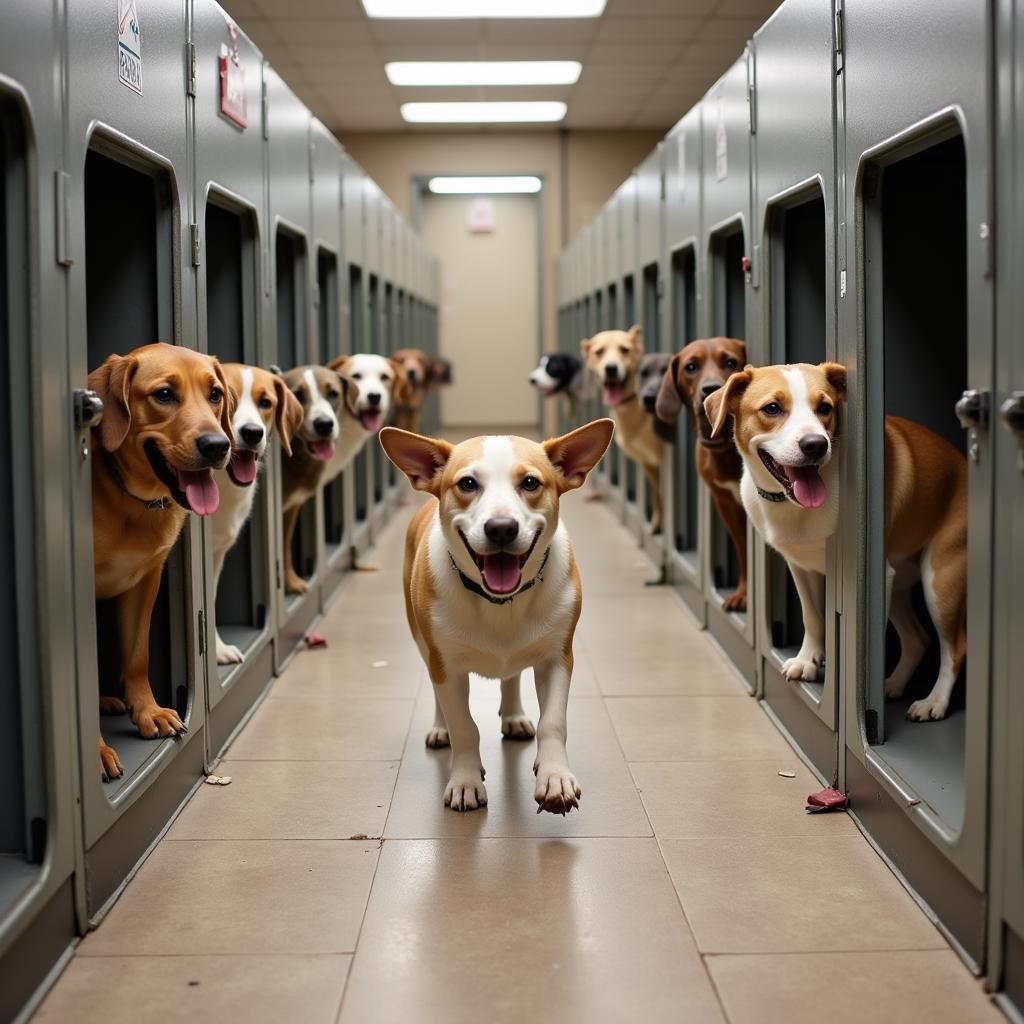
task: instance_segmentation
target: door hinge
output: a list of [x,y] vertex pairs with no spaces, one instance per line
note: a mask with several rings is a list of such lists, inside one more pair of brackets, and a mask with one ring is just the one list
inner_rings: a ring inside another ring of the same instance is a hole
[[666,198],[666,176],[663,170],[660,176],[660,199],[663,203]]
[[312,286],[313,296],[313,304],[315,308],[319,308],[321,300],[321,293],[319,281],[314,281]]
[[843,69],[844,47],[844,17],[843,4],[842,0],[837,0],[836,5],[834,19],[834,43],[836,63],[836,73],[839,74]]
[[281,566],[280,559],[275,559],[275,568],[276,590],[280,591],[282,585],[281,576]]
[[[269,121],[268,117],[269,109],[269,104],[266,80],[265,77],[261,84],[261,107],[262,135],[264,140],[269,140]],[[264,63],[264,67],[268,66]]]
[[994,275],[995,251],[995,235],[991,221],[984,221],[979,226],[979,237],[984,248],[984,276],[989,279]]
[[310,183],[314,183],[315,151],[315,144],[311,141],[308,145],[308,179]]
[[200,609],[198,613],[198,647],[200,656],[204,656],[206,652],[206,619],[204,610]]
[[186,95],[192,97],[196,97],[196,69],[197,65],[196,48],[193,43],[186,43]]
[[74,261],[71,255],[70,236],[70,199],[69,194],[70,176],[67,172],[57,171],[55,175],[55,258],[57,263],[62,266],[69,267],[73,265]]
[[748,84],[747,94],[748,110],[748,125],[750,134],[755,136],[757,129],[756,88],[755,84],[752,82]]
[[190,240],[191,262],[193,267],[199,267],[201,263],[201,245],[198,224],[189,224]]

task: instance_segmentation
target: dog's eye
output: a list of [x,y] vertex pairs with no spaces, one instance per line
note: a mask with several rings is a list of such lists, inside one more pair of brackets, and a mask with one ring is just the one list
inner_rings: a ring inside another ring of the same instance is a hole
[[782,414],[783,410],[781,406],[778,402],[772,401],[763,406],[761,410],[762,413],[767,416],[772,417]]
[[263,396],[258,403],[258,407],[261,409],[269,409],[273,407],[273,403],[269,397]]
[[735,369],[739,366],[737,360],[731,357],[727,357],[724,362],[724,368],[730,370]]
[[604,348],[603,348],[596,350],[595,354],[598,358],[602,358],[605,352]]
[[327,390],[327,397],[332,401],[336,399],[340,394],[338,390],[332,387]]
[[223,397],[223,393],[222,389],[218,387],[215,387],[210,390],[209,401],[214,404],[219,404]]
[[353,373],[351,376],[353,380],[357,380],[357,381],[362,379],[362,374],[357,372],[358,373]]
[[479,485],[477,480],[469,475],[460,479],[457,484],[459,490],[466,494],[473,493],[479,490]]
[[827,416],[832,412],[833,406],[827,401],[822,401],[817,408],[817,414],[820,416]]
[[382,375],[380,380],[384,383],[387,383],[391,381],[391,376],[389,375]]
[[692,374],[697,372],[699,368],[697,362],[690,360],[684,367],[684,371],[689,374]]
[[173,404],[176,400],[176,396],[173,390],[169,387],[162,387],[153,393],[153,398],[158,402],[162,404]]
[[531,492],[535,492],[541,485],[541,481],[536,477],[532,475],[527,475],[522,481],[520,486],[524,491]]
[[630,350],[628,346],[624,346],[620,345],[619,348],[620,352],[624,355],[628,355]]

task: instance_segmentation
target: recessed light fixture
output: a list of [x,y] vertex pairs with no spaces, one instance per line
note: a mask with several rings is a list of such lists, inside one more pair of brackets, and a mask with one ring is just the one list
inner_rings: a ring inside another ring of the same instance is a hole
[[372,18],[413,19],[459,18],[464,19],[505,18],[596,18],[602,14],[607,0],[362,0],[367,15]]
[[576,83],[583,65],[576,61],[525,61],[466,61],[444,62],[424,61],[390,62],[385,64],[385,72],[390,82],[397,86],[495,86],[528,85],[564,85]]
[[560,101],[537,101],[501,102],[475,101],[471,102],[411,102],[402,104],[400,110],[405,121],[412,123],[533,123],[561,121],[566,116],[567,105]]
[[444,177],[429,178],[428,185],[429,191],[436,194],[527,194],[540,192],[542,185],[541,178],[534,176],[486,176],[476,177],[464,176]]

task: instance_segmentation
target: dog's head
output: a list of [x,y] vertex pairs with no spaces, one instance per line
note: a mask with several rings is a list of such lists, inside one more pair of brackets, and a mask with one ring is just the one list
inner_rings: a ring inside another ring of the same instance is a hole
[[601,381],[604,386],[604,403],[613,407],[618,405],[623,399],[644,351],[641,328],[635,325],[627,331],[613,330],[599,332],[594,337],[581,341],[581,352],[587,366]]
[[659,391],[673,357],[667,353],[648,353],[641,358],[637,371],[637,391],[638,397],[644,409],[649,413],[655,414],[656,402]]
[[[669,370],[663,381],[656,400],[657,417],[667,423],[675,423],[684,405],[695,419],[704,443],[712,442],[711,425],[704,411],[705,399],[723,386],[733,374],[739,372],[746,362],[746,347],[743,341],[731,338],[717,337],[692,341],[672,358]],[[714,440],[724,445],[730,441],[729,426],[727,422]]]
[[837,426],[837,407],[846,397],[846,368],[839,364],[826,362],[819,365],[799,364],[754,368],[749,366],[729,378],[724,386],[705,399],[705,410],[712,426],[712,437],[721,433],[731,413],[736,444],[754,481],[767,491],[781,488],[789,500],[805,508],[820,508],[829,496],[820,471],[832,458]]
[[581,486],[610,443],[615,424],[602,418],[563,436],[539,444],[520,437],[498,436],[477,437],[456,445],[389,427],[381,431],[381,443],[390,460],[407,476],[414,487],[438,497],[440,521],[450,553],[463,573],[493,596],[510,596],[536,574],[558,524],[560,494]]
[[352,390],[351,412],[365,431],[375,434],[386,421],[393,406],[404,401],[408,393],[405,372],[394,360],[376,354],[359,353],[340,357],[330,362],[329,366],[350,383]]
[[201,515],[213,514],[219,506],[219,492],[211,470],[225,468],[230,457],[235,399],[219,362],[213,357],[165,343],[154,343],[134,350],[125,356],[113,355],[89,375],[88,384],[104,403],[104,416],[95,431],[104,450],[117,454],[118,464],[130,492],[143,495],[156,491],[169,494],[181,507]]
[[547,397],[569,390],[582,367],[582,361],[578,356],[563,352],[555,352],[541,357],[538,365],[529,376],[529,382]]
[[431,386],[450,385],[453,383],[453,365],[450,360],[438,357],[430,360],[431,368],[430,382]]
[[222,367],[230,389],[237,397],[232,423],[233,442],[231,459],[227,467],[228,476],[237,486],[249,486],[255,479],[260,461],[265,453],[271,432],[276,424],[285,454],[291,455],[291,443],[304,418],[304,409],[282,377],[259,367],[230,362]]
[[404,377],[409,391],[414,394],[418,394],[424,391],[432,381],[433,372],[432,359],[422,350],[414,348],[404,348],[394,351],[391,358],[397,364],[400,374]]
[[339,417],[350,398],[350,386],[331,369],[317,365],[307,365],[294,368],[283,373],[283,380],[294,397],[302,407],[301,423],[292,438],[292,453],[297,454],[296,449],[320,461],[328,461],[333,455],[340,430]]

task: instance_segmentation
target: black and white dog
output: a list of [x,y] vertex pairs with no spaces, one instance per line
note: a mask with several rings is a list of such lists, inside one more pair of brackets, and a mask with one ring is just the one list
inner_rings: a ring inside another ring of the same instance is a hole
[[538,365],[529,376],[529,382],[547,397],[563,394],[567,397],[572,417],[576,412],[576,404],[584,385],[584,369],[582,359],[573,353],[556,352],[542,356]]

